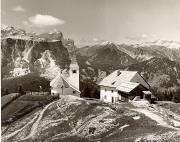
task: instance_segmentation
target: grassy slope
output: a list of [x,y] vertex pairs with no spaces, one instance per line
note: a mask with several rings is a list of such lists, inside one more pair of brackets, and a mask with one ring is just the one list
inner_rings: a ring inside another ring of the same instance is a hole
[[[140,136],[145,136],[151,134],[160,134],[165,133],[170,131],[172,132],[175,130],[157,125],[157,122],[136,111],[132,111],[133,106],[129,104],[120,104],[115,106],[102,103],[98,101],[89,100],[85,100],[71,96],[62,97],[62,98],[56,102],[54,102],[48,106],[44,107],[42,110],[35,113],[30,116],[25,118],[20,121],[16,121],[3,135],[3,141],[14,141],[18,140],[31,141],[54,141],[60,142],[75,141],[79,142],[86,141],[95,141],[100,140],[104,142],[116,141],[129,142],[133,141]],[[132,119],[136,116],[139,116],[139,119]]]
[[28,94],[30,95],[24,95],[18,98],[2,109],[1,115],[1,119],[3,123],[3,124],[7,124],[12,122],[20,118],[34,110],[34,109],[45,105],[54,100],[54,99],[56,99],[49,95],[32,95]]
[[47,79],[43,78],[38,75],[34,73],[31,73],[23,76],[6,79],[3,79],[1,83],[2,85],[1,87],[5,89],[8,89],[10,93],[11,92],[17,92],[18,90],[19,85],[22,85],[23,90],[27,91],[31,91],[36,92],[34,91],[39,91],[39,86],[42,86],[43,90],[46,91],[50,88],[49,83],[49,81]]
[[180,114],[180,103],[174,103],[166,101],[161,101],[163,102],[159,102],[158,105],[173,112],[174,113],[178,114],[179,116]]
[[3,107],[10,102],[19,95],[17,94],[19,93],[11,93],[13,94],[9,94],[1,97],[1,109]]

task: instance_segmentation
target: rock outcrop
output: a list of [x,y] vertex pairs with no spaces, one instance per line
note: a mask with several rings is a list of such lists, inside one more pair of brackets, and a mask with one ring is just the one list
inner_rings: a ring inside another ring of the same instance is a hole
[[46,77],[52,79],[56,73],[60,71],[62,68],[62,70],[69,67],[70,61],[72,56],[74,56],[76,48],[73,40],[63,38],[63,33],[59,32],[46,33],[38,35],[34,33],[26,33],[25,31],[17,29],[3,25],[1,28],[2,35],[1,36],[1,47],[2,51],[1,55],[2,67],[2,78],[13,77],[27,74],[31,72],[35,72],[45,76]]

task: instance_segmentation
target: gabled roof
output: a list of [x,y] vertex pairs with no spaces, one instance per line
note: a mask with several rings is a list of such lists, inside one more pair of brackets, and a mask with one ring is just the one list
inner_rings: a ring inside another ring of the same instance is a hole
[[120,84],[116,89],[120,91],[125,93],[129,93],[133,90],[140,85],[140,83],[128,82],[124,82]]
[[69,81],[60,73],[50,82],[50,86],[53,88],[61,88],[63,86],[66,88],[70,88],[68,87],[72,88],[78,92],[80,92],[79,89],[74,86],[69,82],[71,81]]
[[64,82],[63,82],[61,74],[60,73],[50,82],[50,86],[54,88],[58,88],[62,87],[63,84],[64,86]]
[[69,79],[67,79],[62,76],[62,78],[64,82],[64,86],[66,87],[70,87],[77,91],[78,92],[80,92],[80,90],[73,85],[67,80]]
[[114,88],[118,87],[121,83],[127,82],[130,82],[136,74],[138,72],[136,71],[125,71],[117,70],[115,71],[106,77],[101,81],[99,85],[103,86],[116,87]]

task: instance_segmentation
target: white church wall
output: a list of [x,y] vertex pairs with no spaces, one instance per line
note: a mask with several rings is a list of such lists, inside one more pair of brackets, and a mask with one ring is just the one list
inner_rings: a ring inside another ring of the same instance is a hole
[[72,85],[76,87],[78,90],[79,88],[79,67],[77,63],[75,64],[71,64],[70,67],[68,80],[70,81]]
[[64,86],[63,90],[62,88],[54,88],[51,90],[51,94],[55,96],[58,95],[72,95],[80,97],[80,92],[77,91],[70,87],[66,88]]

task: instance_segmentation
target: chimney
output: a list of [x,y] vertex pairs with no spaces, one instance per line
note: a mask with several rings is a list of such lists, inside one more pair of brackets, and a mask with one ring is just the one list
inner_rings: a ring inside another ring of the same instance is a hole
[[121,72],[119,69],[117,72],[117,76],[118,76],[122,73]]

